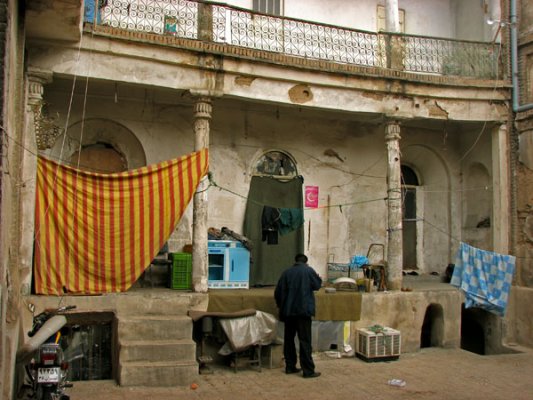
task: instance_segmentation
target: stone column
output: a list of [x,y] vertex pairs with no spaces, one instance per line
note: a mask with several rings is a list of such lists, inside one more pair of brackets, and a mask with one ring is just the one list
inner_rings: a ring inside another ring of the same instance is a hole
[[386,32],[394,32],[396,33],[400,31],[399,11],[398,0],[386,0],[385,5],[385,12]]
[[210,42],[214,41],[213,34],[213,8],[211,4],[200,2],[198,5],[198,39],[204,41]]
[[389,122],[386,126],[386,134],[385,138],[387,145],[388,163],[387,167],[388,219],[388,244],[387,257],[388,279],[387,286],[388,290],[401,290],[402,282],[403,257],[402,222],[402,204],[401,181],[401,165],[399,144],[400,136],[400,125],[396,122]]
[[495,252],[506,254],[510,251],[509,247],[510,233],[510,178],[509,139],[507,133],[507,125],[503,124],[492,130],[492,170],[493,204],[492,221],[493,247]]
[[31,277],[33,253],[35,210],[36,178],[38,143],[38,133],[40,129],[40,120],[42,113],[44,84],[51,82],[52,74],[48,72],[29,70],[27,77],[27,100],[22,142],[23,146],[21,161],[20,209],[19,238],[18,260],[20,264],[21,288],[23,294],[29,294],[31,286]]
[[[204,176],[193,198],[193,256],[192,277],[193,291],[202,293],[207,292],[208,288],[207,284],[208,276],[208,244],[207,229],[208,206],[207,195],[208,179]],[[193,129],[195,137],[195,151],[209,147],[209,142],[210,122],[212,115],[211,97],[199,95],[195,97],[193,124]]]
[[388,34],[400,33],[400,24],[399,15],[398,0],[386,0],[385,11],[385,19],[387,35],[386,36],[386,42],[387,68],[402,70],[404,69],[403,63],[404,41],[402,36]]

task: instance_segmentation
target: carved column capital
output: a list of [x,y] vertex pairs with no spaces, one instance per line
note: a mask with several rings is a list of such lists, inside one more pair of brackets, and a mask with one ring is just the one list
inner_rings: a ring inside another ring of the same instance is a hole
[[43,98],[42,96],[44,92],[44,85],[48,83],[52,82],[52,73],[48,71],[44,71],[40,70],[31,69],[27,71],[28,87],[28,104],[41,106]]
[[211,119],[212,115],[212,102],[210,97],[204,96],[199,96],[195,99],[194,110],[194,118],[197,119],[201,118],[204,119]]
[[210,123],[212,116],[212,103],[211,98],[202,93],[194,96],[195,102],[193,108],[193,129],[195,137],[195,150],[200,150],[209,147],[209,141]]
[[52,81],[52,73],[48,71],[30,69],[27,74],[28,88],[28,94],[27,103],[29,108],[28,112],[33,114],[33,118],[36,143],[38,150],[45,150],[52,147],[57,137],[62,133],[62,129],[55,123],[55,119],[48,116],[43,110],[43,101],[44,85]]
[[401,139],[400,132],[401,132],[401,128],[400,124],[396,121],[390,121],[386,123],[385,133],[386,131],[385,139],[386,141],[399,140]]

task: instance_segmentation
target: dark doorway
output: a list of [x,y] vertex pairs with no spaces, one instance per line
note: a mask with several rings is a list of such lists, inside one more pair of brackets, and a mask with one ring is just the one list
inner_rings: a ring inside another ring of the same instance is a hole
[[466,309],[463,303],[462,309],[461,324],[461,348],[474,353],[482,355],[489,355],[515,353],[519,353],[520,351],[504,345],[503,340],[503,333],[502,318],[499,316],[484,309],[474,307]]
[[87,313],[78,313],[69,315],[69,323],[62,331],[62,346],[65,350],[65,358],[69,363],[68,380],[73,381],[106,380],[113,378],[113,371],[114,359],[113,352],[115,347],[113,334],[114,316],[113,312],[91,312]]
[[431,304],[427,307],[422,327],[420,343],[421,343],[421,348],[434,347],[439,347],[443,345],[444,329],[443,307],[439,304]]
[[463,303],[461,317],[461,348],[474,353],[482,355],[486,354],[485,346],[484,317],[484,311],[476,308],[465,308]]
[[403,238],[403,269],[417,269],[417,259],[416,255],[417,239],[417,215],[416,192],[416,188],[419,184],[419,180],[414,170],[407,166],[403,165],[401,167],[402,181],[402,216]]

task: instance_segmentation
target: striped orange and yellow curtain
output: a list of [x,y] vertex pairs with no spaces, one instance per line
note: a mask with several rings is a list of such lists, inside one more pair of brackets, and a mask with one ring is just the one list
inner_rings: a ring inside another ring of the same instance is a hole
[[207,148],[180,158],[122,173],[102,174],[79,170],[39,157],[37,175],[34,274],[35,292],[39,294],[58,295],[66,293],[91,294],[126,291],[139,277],[167,240],[187,207],[201,179],[208,171],[208,155]]

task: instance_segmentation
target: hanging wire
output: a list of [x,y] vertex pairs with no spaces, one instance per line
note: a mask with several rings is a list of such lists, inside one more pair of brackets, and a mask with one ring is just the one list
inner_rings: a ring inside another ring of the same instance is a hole
[[[377,199],[372,199],[352,202],[346,203],[335,204],[310,208],[311,207],[305,207],[302,209],[309,211],[324,209],[329,208],[339,208],[342,212],[342,207],[357,205],[379,201],[386,201],[388,198],[375,198]],[[220,191],[224,191],[239,197],[245,200],[250,203],[260,206],[268,206],[268,204],[262,203],[249,198],[230,189],[223,187],[219,185],[215,182],[211,173],[208,173],[209,183],[208,187],[213,187],[219,189]]]
[[[72,107],[75,89],[76,85],[77,73],[74,74],[72,87],[70,95],[68,110],[65,123],[65,127],[60,152],[58,159],[59,162],[56,167],[55,175],[53,181],[54,186],[57,181],[59,174],[59,170],[62,164],[65,145],[68,130],[68,126],[70,118]],[[81,51],[84,35],[84,31],[82,28],[81,32],[81,36],[78,48],[76,63],[76,67],[80,66]],[[38,236],[40,232],[40,225],[39,228],[34,230],[33,235],[35,243],[40,243],[39,241],[35,240]],[[44,214],[45,218],[48,213],[50,208],[50,204],[47,204]],[[39,156],[36,154],[37,158]],[[85,102],[84,107],[85,109]]]
[[[197,192],[200,193],[207,191],[212,187],[225,192],[229,193],[249,202],[260,206],[264,206],[268,204],[258,202],[232,190],[222,186],[216,183],[211,172],[209,172],[208,177],[209,183],[207,188]],[[354,206],[369,203],[389,200],[388,196],[387,197],[379,198],[343,203],[326,205],[315,208],[302,208],[307,211],[312,211],[330,208],[338,208],[342,213],[342,208],[345,207]],[[450,233],[424,218],[418,217],[414,220],[423,222],[454,241],[460,244],[461,240],[451,235]],[[4,133],[8,139],[17,145],[23,148],[27,152],[37,157],[38,154],[27,148],[22,144],[18,142],[11,136],[7,132],[1,125],[0,128]],[[390,191],[397,193],[401,193],[401,189],[391,189]],[[468,189],[459,190],[457,191],[478,190],[481,188],[472,188]],[[529,257],[514,256],[518,259],[525,259]],[[482,189],[489,189],[486,187],[482,187]]]

